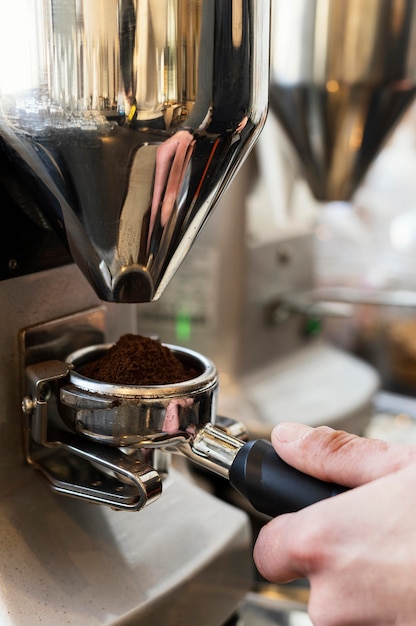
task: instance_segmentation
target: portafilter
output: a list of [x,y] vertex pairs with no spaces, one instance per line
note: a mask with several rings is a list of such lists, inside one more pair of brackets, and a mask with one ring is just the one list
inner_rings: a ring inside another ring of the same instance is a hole
[[[173,384],[140,386],[112,384],[85,377],[82,372],[83,365],[105,353],[112,344],[100,344],[86,347],[71,353],[65,362],[53,361],[27,367],[27,373],[33,392],[31,401],[26,397],[26,413],[29,419],[28,434],[40,446],[30,453],[29,461],[44,473],[58,492],[137,511],[160,495],[166,465],[162,463],[162,472],[152,465],[154,452],[181,454],[206,470],[223,477],[260,512],[272,516],[297,510],[315,502],[342,492],[345,488],[304,474],[285,463],[275,452],[270,442],[265,440],[246,441],[244,427],[238,421],[216,416],[218,377],[214,364],[200,353],[180,347],[164,344],[183,364],[195,371],[194,378]],[[74,480],[76,463],[81,459],[104,470],[105,480],[119,479],[115,495],[111,484],[103,497],[104,487]],[[70,476],[62,479],[63,469],[57,470],[57,457],[63,452],[72,454]],[[52,381],[57,382],[55,401],[50,391]],[[52,417],[52,405],[56,400],[59,416]],[[45,448],[52,450],[53,463],[45,452]]]

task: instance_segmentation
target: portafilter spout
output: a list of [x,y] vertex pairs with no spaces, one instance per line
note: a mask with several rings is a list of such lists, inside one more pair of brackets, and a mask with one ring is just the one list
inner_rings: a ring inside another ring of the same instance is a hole
[[349,200],[392,130],[413,101],[416,93],[416,5],[413,0],[388,0],[363,2],[352,0],[274,0],[272,4],[271,71],[270,104],[273,111],[287,135],[297,155],[304,175],[315,197],[322,201]]
[[117,302],[146,302],[158,299],[190,248],[199,231],[253,145],[265,121],[268,104],[269,34],[270,0],[105,0],[18,0],[3,9],[0,24],[0,145],[19,180],[10,185],[11,196],[18,182],[40,208],[102,300]]

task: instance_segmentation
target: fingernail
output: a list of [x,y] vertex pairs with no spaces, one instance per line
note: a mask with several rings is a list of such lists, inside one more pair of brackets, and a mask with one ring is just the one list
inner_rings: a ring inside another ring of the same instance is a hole
[[284,443],[288,443],[303,439],[305,437],[313,430],[312,427],[303,424],[295,423],[282,423],[277,425],[274,429],[273,434],[275,438]]

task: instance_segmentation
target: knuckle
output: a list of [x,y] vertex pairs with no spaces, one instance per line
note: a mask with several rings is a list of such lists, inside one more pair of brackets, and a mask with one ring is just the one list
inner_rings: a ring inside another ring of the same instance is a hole
[[327,543],[325,539],[327,532],[323,524],[317,525],[302,525],[302,532],[298,534],[294,539],[291,547],[292,557],[295,564],[309,575],[316,571],[320,570],[328,559],[325,547]]
[[[333,455],[338,455],[341,450],[348,449],[356,445],[360,438],[353,434],[340,430],[334,430],[325,426],[321,426],[316,429],[315,432],[318,436],[321,443],[319,447],[318,454]],[[326,435],[322,438],[322,434]]]
[[313,436],[315,439],[313,450],[313,461],[316,467],[320,468],[322,473],[321,478],[325,480],[330,480],[334,463],[339,471],[342,467],[343,463],[346,463],[348,467],[357,455],[361,456],[361,451],[360,438],[355,435],[339,430],[334,430],[326,426],[322,426],[315,429]]

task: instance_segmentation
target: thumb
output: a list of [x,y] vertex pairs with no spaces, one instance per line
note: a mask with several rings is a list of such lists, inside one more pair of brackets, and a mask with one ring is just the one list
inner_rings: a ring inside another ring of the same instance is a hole
[[389,443],[379,440],[361,437],[342,431],[333,429],[326,426],[312,427],[297,423],[284,422],[278,425],[273,429],[271,437],[272,443],[279,456],[290,465],[301,471],[326,481],[333,482],[350,487],[355,487],[396,471],[416,462],[416,446],[396,443]]

